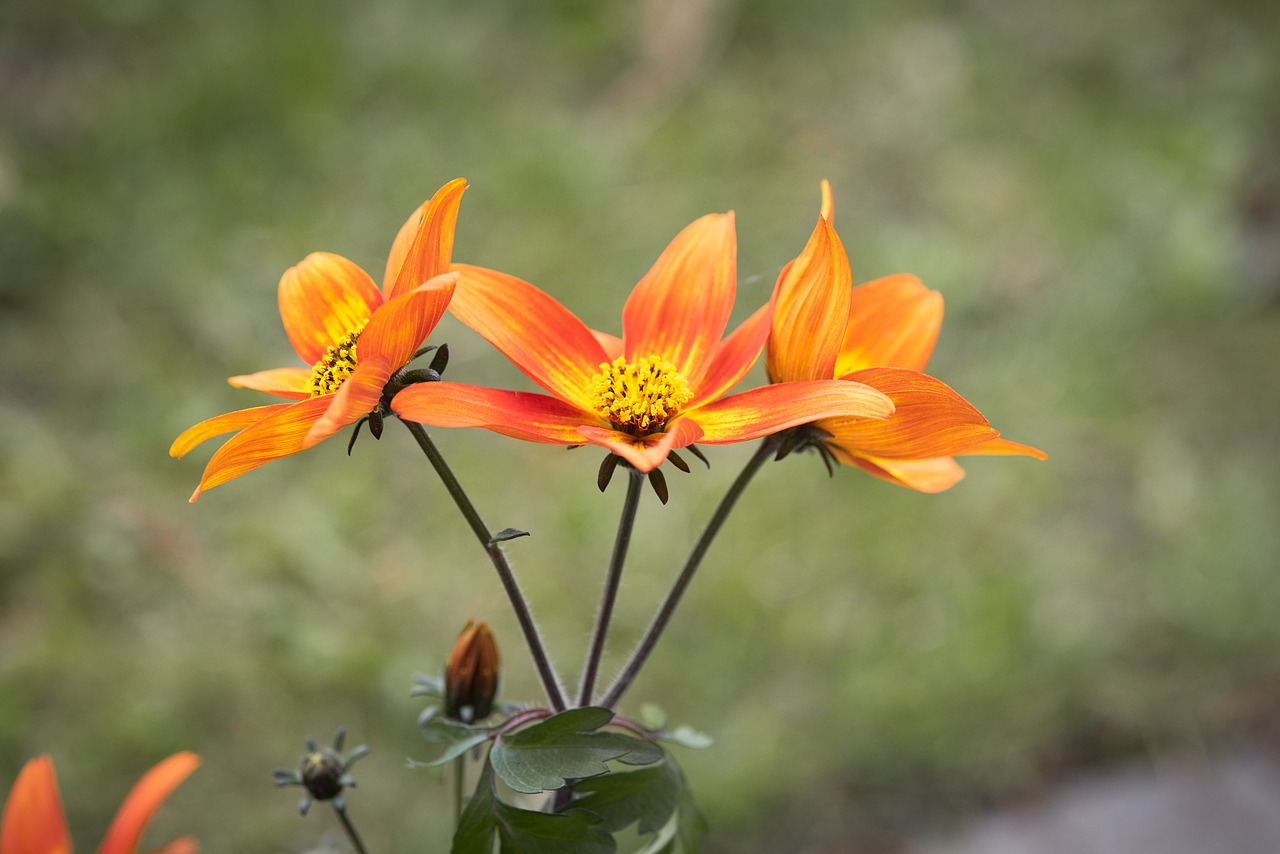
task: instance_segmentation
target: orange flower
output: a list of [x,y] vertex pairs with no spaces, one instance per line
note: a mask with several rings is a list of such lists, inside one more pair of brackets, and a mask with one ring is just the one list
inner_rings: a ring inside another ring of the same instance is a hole
[[826,455],[894,483],[925,492],[940,492],[955,484],[965,474],[952,457],[963,454],[1008,454],[1047,458],[1039,449],[1002,439],[975,407],[945,384],[923,373],[941,329],[943,298],[910,275],[893,275],[853,287],[848,257],[832,225],[833,207],[829,184],[822,182],[823,201],[819,221],[802,254],[784,269],[774,291],[776,307],[765,360],[771,382],[784,384],[834,377],[879,389],[896,404],[891,417],[875,421],[847,417],[823,418],[799,436],[797,444],[817,446]]
[[504,273],[466,265],[454,267],[462,273],[450,311],[492,343],[537,384],[553,395],[497,390],[449,382],[422,383],[407,388],[394,398],[391,406],[402,418],[445,427],[481,427],[527,441],[572,445],[588,442],[604,447],[644,473],[659,467],[673,450],[698,442],[717,444],[750,440],[816,419],[839,415],[882,418],[893,410],[887,398],[864,385],[827,380],[765,387],[724,397],[753,365],[767,337],[772,306],[765,305],[722,341],[736,294],[736,241],[733,214],[704,216],[683,230],[634,289],[622,312],[622,338],[592,331],[555,299],[528,283]]
[[[0,822],[0,854],[70,854],[72,847],[52,761],[48,756],[40,756],[27,762],[21,770],[7,799]],[[199,756],[189,752],[179,752],[160,762],[144,775],[127,796],[109,828],[98,850],[98,854],[136,854],[143,831],[155,812],[164,801],[200,764]],[[195,854],[199,849],[194,837],[184,837],[173,841],[159,850],[158,854]]]
[[498,688],[500,661],[497,645],[488,624],[482,621],[468,620],[447,659],[445,671],[445,713],[447,717],[469,723],[483,719],[491,713]]
[[396,237],[388,259],[381,293],[369,275],[352,261],[331,253],[313,253],[283,275],[279,287],[279,304],[285,331],[299,356],[312,367],[279,368],[228,379],[233,386],[264,391],[293,401],[231,412],[204,421],[183,432],[170,447],[170,456],[180,457],[208,438],[238,430],[212,457],[190,501],[195,501],[203,490],[216,486],[266,463],[307,449],[378,408],[387,380],[408,363],[440,319],[452,295],[458,274],[448,272],[458,209],[467,182],[461,178],[448,183],[410,217]]

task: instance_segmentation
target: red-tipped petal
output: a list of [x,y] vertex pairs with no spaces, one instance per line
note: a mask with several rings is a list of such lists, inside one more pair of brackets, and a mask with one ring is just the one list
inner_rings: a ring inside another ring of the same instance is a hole
[[600,420],[557,398],[533,393],[500,390],[449,382],[430,382],[413,385],[398,394],[392,401],[392,408],[402,418],[434,426],[447,427],[480,427],[522,440],[546,443],[572,445],[583,444],[577,428],[586,422]]
[[200,764],[200,759],[195,753],[181,752],[168,757],[149,770],[133,788],[123,803],[98,850],[98,854],[135,854],[144,829],[157,809],[169,796]]
[[750,440],[838,414],[871,419],[882,419],[893,413],[893,404],[884,394],[866,385],[833,380],[775,384],[733,395],[686,413],[700,425],[705,434],[701,441],[711,444],[719,444]]
[[324,395],[290,404],[280,405],[277,411],[247,427],[227,441],[213,456],[207,465],[199,485],[189,500],[194,502],[203,491],[226,482],[271,461],[291,455],[305,449],[304,441],[314,423],[324,414],[331,402],[333,395]]
[[438,323],[450,301],[458,278],[458,273],[447,273],[433,279],[417,288],[390,300],[377,311],[363,331],[357,344],[358,363],[376,356],[383,358],[396,370],[405,365]]
[[311,426],[303,442],[303,449],[312,447],[376,408],[388,380],[395,369],[386,359],[380,356],[374,356],[360,361],[354,371],[331,397],[329,405],[322,416]]
[[861,457],[844,452],[833,446],[832,450],[839,461],[859,468],[872,475],[900,486],[931,494],[945,491],[963,479],[965,472],[953,458],[946,457],[916,460],[891,460]]
[[896,412],[889,418],[874,422],[846,419],[827,420],[820,426],[832,434],[830,444],[843,447],[860,456],[900,459],[923,459],[967,453],[1000,435],[974,406],[941,381],[918,372],[894,368],[874,368],[852,373],[841,379],[860,382],[882,391],[894,401]]
[[847,255],[836,233],[826,220],[820,218],[803,252],[782,273],[775,288],[775,305],[766,362],[768,376],[772,382],[832,379],[849,319],[852,279]]
[[702,439],[702,430],[696,422],[686,418],[680,418],[673,421],[667,432],[635,436],[607,428],[583,425],[577,431],[594,444],[605,448],[620,456],[641,472],[648,472],[660,467],[672,451],[692,444]]
[[23,766],[8,796],[0,820],[0,854],[70,854],[71,844],[52,760],[47,756],[41,756],[30,760]]
[[305,363],[314,364],[323,356],[328,348],[370,319],[383,300],[372,279],[355,263],[341,256],[317,251],[284,273],[279,285],[278,302],[285,330],[296,351]]
[[870,281],[854,288],[851,296],[849,321],[834,375],[840,376],[865,368],[884,366],[923,371],[931,357],[941,326],[943,315],[942,295],[925,287],[916,276],[898,274]]
[[720,344],[711,365],[696,392],[692,405],[696,406],[720,398],[745,377],[755,363],[769,334],[773,305],[772,301],[757,310]]
[[195,447],[209,439],[227,433],[241,430],[268,417],[291,407],[291,403],[280,403],[230,412],[203,421],[187,429],[175,439],[168,452],[171,456],[180,458]]
[[632,292],[623,310],[623,337],[627,361],[656,356],[669,360],[692,387],[698,388],[712,361],[731,314],[736,292],[736,238],[733,213],[704,216],[685,228],[671,243]]
[[245,388],[293,399],[305,399],[311,395],[310,385],[312,368],[282,368],[262,371],[251,374],[230,377],[227,382],[234,387]]
[[387,301],[397,297],[448,271],[450,264],[458,212],[462,195],[468,186],[465,179],[459,178],[446,184],[408,219],[393,242],[384,277],[384,293]]
[[497,271],[466,265],[455,265],[462,275],[448,309],[462,322],[483,336],[538,385],[564,400],[589,410],[593,402],[587,390],[592,379],[599,373],[601,364],[608,361],[604,348],[586,325],[556,300],[527,282]]

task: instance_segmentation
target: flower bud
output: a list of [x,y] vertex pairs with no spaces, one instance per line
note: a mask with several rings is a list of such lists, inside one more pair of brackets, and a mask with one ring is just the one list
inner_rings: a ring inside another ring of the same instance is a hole
[[467,723],[486,718],[491,712],[498,688],[500,660],[497,645],[486,622],[469,620],[460,635],[447,660],[445,674],[445,713],[447,717]]

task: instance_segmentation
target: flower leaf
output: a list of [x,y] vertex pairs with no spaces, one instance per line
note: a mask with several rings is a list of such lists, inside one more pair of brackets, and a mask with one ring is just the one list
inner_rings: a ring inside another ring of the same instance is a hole
[[421,725],[422,734],[428,741],[444,744],[443,751],[440,756],[429,762],[410,761],[411,767],[434,767],[442,765],[494,737],[495,727],[470,725],[440,716],[435,716]]
[[597,818],[584,812],[556,815],[520,809],[504,803],[494,794],[493,768],[486,764],[473,796],[463,812],[453,839],[451,854],[491,854],[493,835],[497,831],[504,854],[614,854],[616,846],[610,834],[600,826]]
[[603,708],[585,707],[560,713],[524,730],[500,736],[489,754],[489,764],[511,788],[518,792],[529,793],[559,789],[569,780],[595,777],[608,772],[607,762],[617,760],[634,765],[648,765],[662,758],[662,749],[648,741],[614,732],[595,732],[612,720],[612,711]]
[[530,536],[529,532],[509,527],[492,535],[489,542],[491,545],[523,537]]
[[635,771],[613,773],[576,783],[574,789],[582,795],[571,803],[570,809],[587,811],[598,817],[605,829],[615,833],[638,821],[637,829],[640,834],[651,834],[662,830],[676,814],[682,789],[682,780],[679,770],[667,760]]

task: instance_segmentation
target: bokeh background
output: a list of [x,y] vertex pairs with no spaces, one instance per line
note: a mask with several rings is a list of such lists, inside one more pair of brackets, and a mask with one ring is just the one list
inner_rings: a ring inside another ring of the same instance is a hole
[[[767,467],[733,516],[626,707],[652,702],[717,739],[713,749],[680,756],[713,827],[709,851],[892,851],[906,836],[943,832],[983,806],[1026,799],[1081,770],[1275,747],[1280,696],[1280,442],[1280,6],[1246,0],[973,0],[545,2],[6,0],[0,20],[0,792],[31,754],[53,753],[79,846],[92,846],[130,783],[156,760],[179,748],[199,751],[205,764],[155,819],[153,841],[195,831],[210,851],[301,851],[326,839],[330,815],[296,816],[296,793],[271,790],[270,770],[294,765],[306,734],[325,741],[340,723],[371,748],[350,804],[374,851],[443,850],[450,829],[442,777],[404,766],[431,753],[416,731],[410,674],[436,670],[467,617],[489,619],[504,646],[506,697],[536,700],[538,689],[495,576],[405,431],[394,425],[346,457],[342,438],[187,501],[213,445],[175,462],[165,452],[181,429],[214,414],[266,401],[224,377],[297,362],[280,327],[274,290],[282,271],[312,250],[339,251],[379,275],[391,237],[409,212],[449,178],[468,177],[454,258],[499,267],[543,286],[596,327],[615,330],[624,296],[680,228],[703,213],[735,209],[739,223],[739,318],[761,302],[815,224],[820,178],[834,183],[838,226],[859,280],[909,270],[946,295],[948,317],[930,370],[973,400],[1005,435],[1046,448],[1051,460],[969,458],[967,479],[943,496],[921,496],[843,469],[831,480],[813,455]],[[435,433],[490,525],[534,532],[509,548],[560,668],[576,677],[623,490],[595,491],[596,453],[514,443],[477,430]],[[637,637],[696,533],[750,448],[712,448],[712,469],[672,475],[673,501],[643,505],[606,672]],[[523,388],[518,372],[449,318],[434,339],[451,343],[453,378]]]

